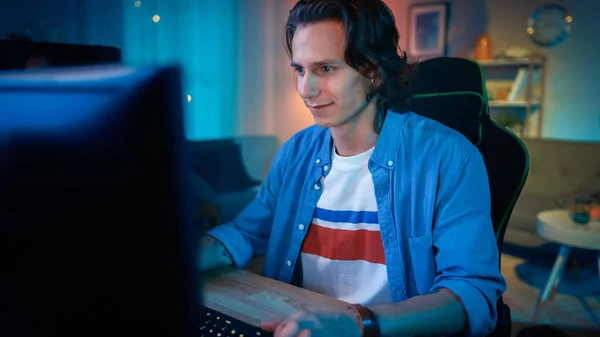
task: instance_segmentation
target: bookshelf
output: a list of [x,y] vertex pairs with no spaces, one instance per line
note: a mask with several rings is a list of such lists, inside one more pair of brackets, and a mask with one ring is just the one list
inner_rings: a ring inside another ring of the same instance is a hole
[[508,108],[511,107],[517,108],[519,107],[523,108],[527,108],[528,104],[533,108],[539,107],[541,102],[537,101],[530,101],[532,102],[524,101],[502,101],[492,100],[494,101],[489,101],[489,106],[492,107],[504,107]]
[[508,128],[520,137],[531,138],[540,138],[543,113],[543,105],[545,92],[544,84],[546,79],[545,68],[545,58],[539,54],[527,58],[497,59],[476,61],[481,65],[485,76],[491,117],[498,123]]

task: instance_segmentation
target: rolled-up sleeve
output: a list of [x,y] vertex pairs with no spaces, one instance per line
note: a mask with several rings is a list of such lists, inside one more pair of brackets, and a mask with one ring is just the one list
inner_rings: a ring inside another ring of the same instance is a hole
[[460,298],[468,318],[469,336],[484,336],[492,332],[496,324],[497,318],[496,302],[505,290],[507,285],[499,270],[499,255],[490,214],[491,200],[487,172],[479,152],[474,148],[454,170],[450,170],[447,184],[441,186],[436,221],[433,231],[434,245],[437,251],[436,256],[437,275],[432,291],[442,288],[448,289]]
[[218,226],[207,233],[223,244],[232,257],[235,266],[239,268],[245,267],[251,260],[255,256],[264,254],[267,248],[273,223],[274,214],[287,162],[289,143],[293,141],[293,137],[280,148],[274,158],[269,171],[265,180],[254,199],[242,211],[235,219],[231,221]]

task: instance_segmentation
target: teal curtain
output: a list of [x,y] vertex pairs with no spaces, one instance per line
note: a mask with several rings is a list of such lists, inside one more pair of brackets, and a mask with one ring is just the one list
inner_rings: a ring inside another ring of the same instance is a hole
[[139,2],[132,0],[125,0],[123,4],[123,61],[129,65],[138,66],[178,64],[182,67],[184,74],[183,83],[186,126],[186,135],[190,140],[224,138],[234,136],[237,122],[238,72],[238,0],[143,0]]

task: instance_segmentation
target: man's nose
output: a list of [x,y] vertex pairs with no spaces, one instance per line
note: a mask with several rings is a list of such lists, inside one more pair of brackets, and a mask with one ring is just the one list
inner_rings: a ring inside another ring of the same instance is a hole
[[299,93],[302,98],[306,100],[319,95],[320,94],[319,85],[319,81],[317,76],[306,74],[305,76],[299,79]]

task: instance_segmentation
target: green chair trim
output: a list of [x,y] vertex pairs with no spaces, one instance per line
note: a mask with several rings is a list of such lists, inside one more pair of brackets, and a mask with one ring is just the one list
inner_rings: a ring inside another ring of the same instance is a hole
[[[414,95],[413,98],[419,98],[438,97],[443,96],[466,95],[471,95],[479,97],[481,99],[481,103],[477,118],[481,118],[482,117],[484,109],[486,105],[484,96],[476,92],[470,91],[456,91],[454,92],[436,93],[420,94]],[[482,127],[483,126],[479,125],[478,132],[478,140],[476,144],[473,144],[477,147],[479,147],[483,137],[482,131]]]
[[[530,157],[527,148],[523,142],[521,138],[518,137],[513,133],[504,127],[498,124],[492,119],[490,117],[490,121],[495,125],[515,139],[516,139],[525,152],[525,168],[521,177],[519,184],[519,193],[515,193],[512,197],[504,214],[502,218],[496,234],[496,240],[500,240],[499,236],[502,231],[508,224],[509,216],[512,212],[520,194],[526,182],[528,175],[530,167]],[[480,70],[483,98],[484,96],[484,102],[486,105],[486,111],[489,116],[489,107],[487,94],[487,90],[485,87],[485,77],[483,69],[480,64],[471,60],[467,61],[474,63]]]
[[506,211],[501,220],[500,225],[496,234],[496,240],[498,240],[499,236],[503,229],[507,226],[509,218],[509,214],[511,214],[522,190],[526,182],[528,175],[530,167],[530,157],[527,148],[523,142],[521,138],[518,137],[513,133],[504,127],[501,126],[492,120],[491,121],[505,132],[517,140],[525,152],[525,168],[521,177],[519,184],[519,193],[515,193],[512,197],[509,203]]

